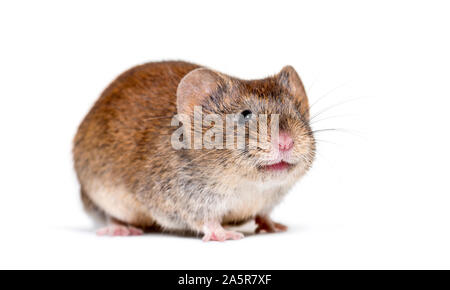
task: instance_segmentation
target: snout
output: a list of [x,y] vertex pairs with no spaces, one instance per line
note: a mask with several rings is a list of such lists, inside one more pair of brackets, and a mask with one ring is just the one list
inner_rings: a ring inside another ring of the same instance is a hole
[[281,131],[280,133],[279,131],[278,146],[279,151],[284,152],[290,152],[292,149],[294,145],[294,141],[289,133],[285,131]]

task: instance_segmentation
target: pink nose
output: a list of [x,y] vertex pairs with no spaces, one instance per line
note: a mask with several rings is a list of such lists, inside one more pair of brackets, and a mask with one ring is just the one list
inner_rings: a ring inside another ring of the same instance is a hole
[[294,144],[293,140],[287,132],[281,131],[279,134],[279,150],[282,151],[287,151],[291,150]]

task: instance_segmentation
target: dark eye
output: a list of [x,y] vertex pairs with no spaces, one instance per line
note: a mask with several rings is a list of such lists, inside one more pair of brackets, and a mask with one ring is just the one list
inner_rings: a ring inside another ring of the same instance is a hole
[[244,121],[246,122],[251,119],[252,115],[252,112],[249,110],[245,110],[241,112],[241,115]]

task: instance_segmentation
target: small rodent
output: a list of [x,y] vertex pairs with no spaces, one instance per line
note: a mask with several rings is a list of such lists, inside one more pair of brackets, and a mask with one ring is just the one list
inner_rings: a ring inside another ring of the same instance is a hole
[[[74,140],[73,152],[75,169],[81,186],[81,196],[85,208],[106,218],[108,225],[96,233],[100,235],[140,235],[147,228],[158,228],[163,230],[202,233],[204,241],[213,240],[241,239],[243,235],[238,232],[227,230],[225,225],[242,223],[254,219],[259,231],[274,232],[285,231],[288,227],[270,220],[269,214],[291,188],[309,169],[315,157],[315,140],[309,124],[309,104],[302,82],[293,67],[287,65],[277,75],[257,80],[241,80],[198,65],[179,61],[151,62],[132,68],[121,75],[108,86],[80,125]],[[215,114],[224,119],[227,114],[240,114],[246,119],[263,114],[279,114],[279,137],[268,135],[270,148],[248,148],[249,134],[246,135],[246,148],[176,149],[171,145],[171,136],[180,126],[171,126],[172,117],[179,113],[192,116],[194,106],[200,106],[205,114]]]

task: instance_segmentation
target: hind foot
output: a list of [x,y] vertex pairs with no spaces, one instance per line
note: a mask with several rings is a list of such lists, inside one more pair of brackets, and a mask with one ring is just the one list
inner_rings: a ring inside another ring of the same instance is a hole
[[282,232],[287,231],[288,227],[282,224],[274,222],[267,216],[259,216],[259,215],[255,217],[255,222],[257,226],[255,233],[265,232],[269,233]]

